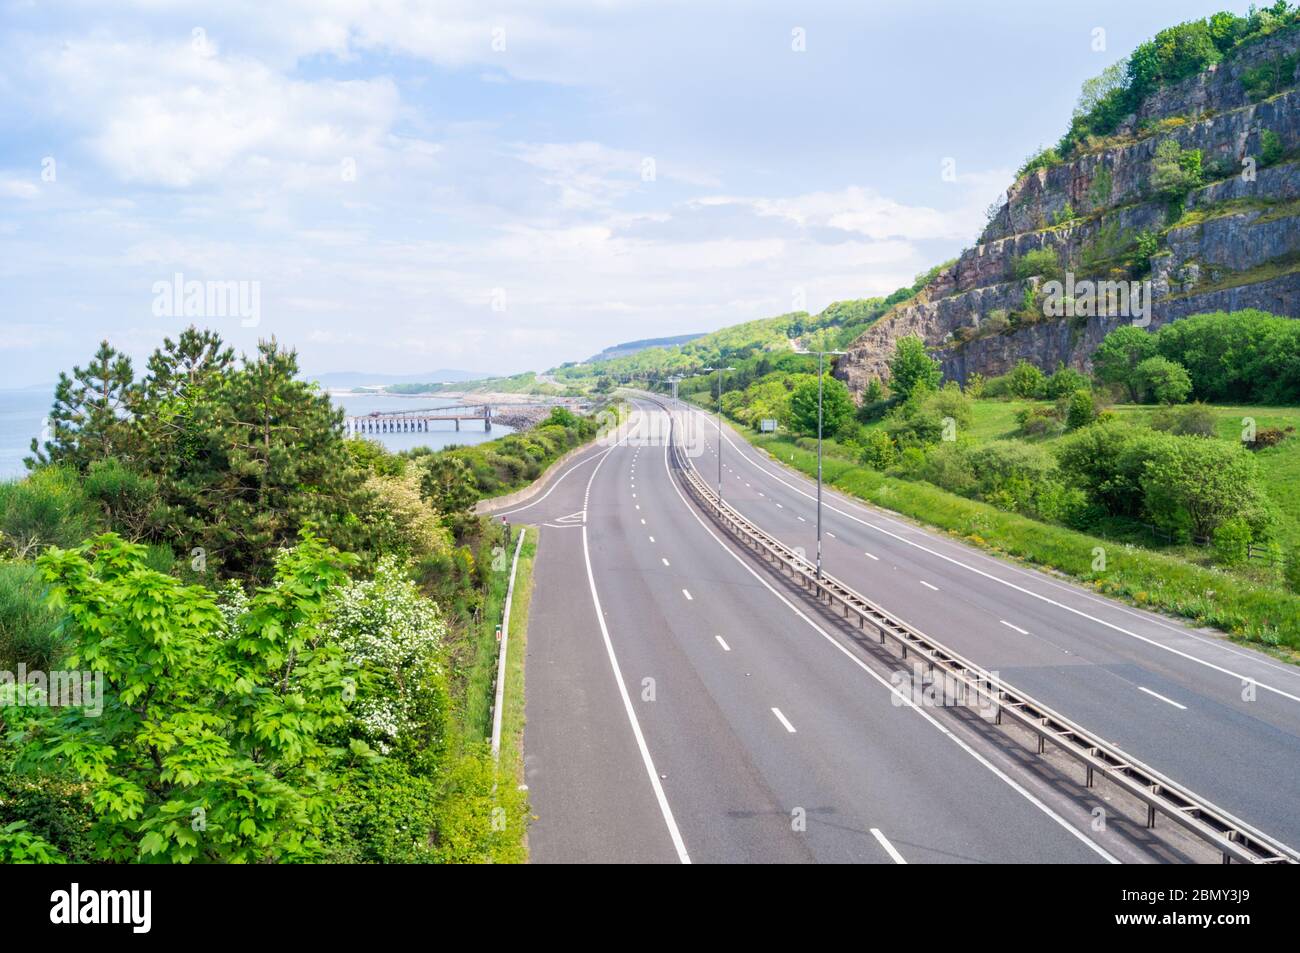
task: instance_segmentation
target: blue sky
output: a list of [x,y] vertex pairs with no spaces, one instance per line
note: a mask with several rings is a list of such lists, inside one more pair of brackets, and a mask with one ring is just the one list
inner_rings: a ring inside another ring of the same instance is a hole
[[[201,318],[242,350],[271,335],[299,350],[305,369],[409,373],[445,366],[514,373],[583,357],[617,341],[698,331],[840,299],[887,293],[975,241],[986,209],[1027,154],[1063,132],[1081,83],[1161,28],[1222,7],[1192,2],[748,2],[228,0],[219,4],[0,0],[0,280],[4,289],[0,387],[42,384],[89,355],[103,336],[140,359],[188,321],[155,313],[157,281],[255,282],[261,299],[256,326],[224,314]],[[941,175],[945,158],[954,160],[955,181]]]

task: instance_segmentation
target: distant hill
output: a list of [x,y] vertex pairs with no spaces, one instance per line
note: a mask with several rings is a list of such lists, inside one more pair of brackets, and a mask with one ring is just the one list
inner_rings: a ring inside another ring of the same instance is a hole
[[457,369],[438,369],[432,371],[409,374],[390,374],[352,371],[334,372],[304,376],[326,388],[349,388],[371,386],[383,386],[408,383],[455,383],[483,379],[491,375],[481,372],[476,372]]
[[643,339],[614,345],[606,348],[597,354],[587,359],[584,363],[589,363],[628,356],[653,347],[670,347],[688,343],[704,336],[704,332],[674,336]]
[[[739,323],[703,335],[689,336],[680,344],[681,338],[668,338],[616,346],[585,362],[560,364],[545,375],[565,386],[580,388],[635,378],[646,379],[672,374],[691,374],[708,365],[792,353],[797,347],[826,350],[840,349],[856,339],[894,305],[915,297],[946,264],[919,275],[913,285],[899,289],[888,296],[834,302],[815,315],[801,311]],[[608,357],[602,355],[634,344],[643,346]]]

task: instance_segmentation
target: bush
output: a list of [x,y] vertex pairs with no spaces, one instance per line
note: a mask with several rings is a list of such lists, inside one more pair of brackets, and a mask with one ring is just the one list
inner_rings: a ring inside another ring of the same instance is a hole
[[0,484],[0,540],[8,550],[20,557],[34,554],[49,546],[73,547],[97,531],[99,522],[95,507],[87,497],[74,471],[56,466],[39,467],[23,480]]
[[1018,281],[1034,277],[1042,277],[1048,279],[1055,279],[1060,277],[1061,270],[1058,256],[1056,252],[1047,248],[1042,248],[1030,251],[1015,259],[1013,265],[1013,274]]
[[435,772],[441,760],[448,716],[449,699],[445,674],[437,656],[446,635],[446,624],[437,605],[422,596],[394,556],[381,559],[371,580],[352,581],[335,590],[325,608],[326,622],[322,629],[327,641],[340,647],[347,662],[374,679],[351,709],[358,722],[358,734],[381,752],[400,750],[407,759],[427,761],[426,769]]
[[945,490],[963,495],[971,495],[976,489],[976,482],[969,457],[969,450],[965,445],[954,443],[944,443],[932,449],[926,456],[926,461],[919,474],[920,478]]
[[1284,565],[1284,578],[1291,591],[1300,594],[1300,546],[1294,546],[1288,551]]
[[1081,428],[1063,438],[1054,448],[1063,478],[1070,484],[1082,488],[1100,511],[1108,515],[1135,517],[1141,513],[1144,495],[1142,477],[1149,446],[1158,435],[1116,419],[1109,419]]
[[1178,435],[1189,435],[1205,437],[1214,437],[1217,432],[1216,418],[1213,409],[1198,402],[1183,406],[1163,406],[1153,414],[1150,424],[1152,429]]
[[1155,193],[1165,199],[1179,199],[1202,183],[1202,156],[1200,150],[1183,150],[1175,139],[1164,139],[1157,145],[1150,176],[1150,186]]
[[1295,430],[1294,426],[1290,426],[1284,429],[1274,427],[1260,428],[1256,431],[1254,441],[1249,442],[1248,446],[1252,451],[1274,446],[1280,443],[1291,433]]
[[1261,150],[1260,167],[1269,167],[1280,161],[1285,154],[1285,150],[1280,136],[1272,130],[1263,129],[1260,136]]
[[883,471],[894,465],[897,454],[895,446],[888,434],[881,430],[877,429],[871,431],[867,436],[860,457],[862,463],[877,470]]
[[1249,557],[1249,547],[1252,537],[1251,529],[1243,519],[1233,518],[1222,522],[1213,532],[1213,547],[1216,561],[1221,565],[1232,567],[1245,564]]
[[1038,437],[1054,434],[1061,429],[1061,421],[1062,415],[1059,408],[1055,406],[1032,406],[1017,411],[1016,416],[1021,434],[1027,437]]
[[32,669],[51,670],[63,653],[64,639],[58,625],[60,616],[45,604],[47,588],[30,562],[0,562],[0,670],[13,670],[20,662]]
[[137,541],[151,534],[161,527],[163,520],[161,496],[158,481],[152,477],[141,474],[129,468],[116,459],[92,461],[84,479],[83,487],[88,498],[99,507],[106,527],[131,541]]
[[1190,535],[1195,538],[1212,538],[1221,525],[1238,519],[1249,527],[1250,538],[1266,538],[1275,523],[1275,514],[1259,483],[1259,471],[1255,459],[1240,446],[1217,440],[1157,435],[1144,462],[1142,478],[1146,513],[1153,522],[1180,535]]
[[1056,149],[1049,147],[1044,147],[1026,159],[1018,171],[1016,178],[1019,179],[1025,175],[1036,170],[1050,168],[1060,164],[1062,160]]
[[1080,390],[1091,390],[1091,382],[1088,377],[1075,369],[1058,364],[1057,370],[1045,380],[1044,396],[1049,399],[1055,399],[1069,396]]
[[1146,401],[1164,404],[1174,404],[1186,402],[1192,393],[1192,384],[1188,372],[1182,365],[1159,356],[1154,356],[1146,359],[1137,365],[1134,374],[1139,389]]
[[[1057,468],[1056,460],[1050,452],[1038,446],[1014,440],[997,440],[981,445],[969,453],[970,466],[983,497],[1001,507],[1028,511],[1037,486],[1054,474]],[[1015,506],[1003,506],[998,499],[1014,500]]]
[[1046,377],[1039,368],[1025,360],[1021,360],[1008,375],[1008,386],[1011,394],[1024,399],[1041,398],[1044,394],[1046,383]]
[[1091,390],[1082,388],[1074,391],[1068,399],[1066,414],[1067,429],[1074,430],[1089,425],[1096,419],[1097,413],[1095,398]]

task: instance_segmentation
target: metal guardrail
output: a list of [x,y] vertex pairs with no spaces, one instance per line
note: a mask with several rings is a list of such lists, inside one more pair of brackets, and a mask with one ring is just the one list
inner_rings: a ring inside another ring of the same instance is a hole
[[900,647],[904,659],[912,653],[925,662],[928,676],[938,671],[953,684],[989,703],[996,712],[994,723],[1001,725],[1004,715],[1037,737],[1038,754],[1045,754],[1047,742],[1085,767],[1085,787],[1092,787],[1098,774],[1148,806],[1147,827],[1154,828],[1157,815],[1164,815],[1219,852],[1224,863],[1300,864],[1300,853],[1242,821],[1015,688],[877,606],[838,579],[823,572],[819,578],[814,565],[801,554],[755,524],[717,496],[676,440],[677,421],[669,410],[672,457],[688,488],[733,535],[792,575],[827,604],[841,606],[847,619],[856,619],[859,630],[874,627],[883,645],[891,641]]

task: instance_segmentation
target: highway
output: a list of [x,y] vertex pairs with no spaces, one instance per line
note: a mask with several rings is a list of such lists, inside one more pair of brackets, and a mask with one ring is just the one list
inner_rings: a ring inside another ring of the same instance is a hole
[[[1159,615],[1137,610],[1055,577],[990,557],[976,548],[830,490],[823,491],[823,556],[825,569],[895,615],[1249,823],[1295,847],[1300,838],[1300,669]],[[766,531],[814,556],[816,545],[815,482],[775,462],[724,424],[722,483],[726,500]],[[701,442],[697,466],[712,482],[718,464],[717,418],[679,403],[678,416]],[[1117,544],[1106,553],[1113,567],[1122,564],[1124,548]]]
[[[991,738],[979,716],[918,707],[854,642],[736,549],[685,495],[670,471],[666,440],[668,416],[657,404],[638,398],[625,428],[569,463],[533,501],[504,512],[511,521],[541,528],[526,658],[525,774],[534,817],[528,839],[533,862],[632,862],[1110,863],[1150,861],[1146,832],[1119,821],[1094,830],[1095,799],[1081,788],[1026,768],[1022,753]],[[794,490],[780,508],[767,496],[781,485],[754,462],[753,472],[731,480],[751,493],[753,509],[788,510],[799,532],[808,513]],[[888,571],[890,592],[904,583],[881,546],[879,574]],[[848,547],[854,529],[836,533]],[[967,610],[949,607],[949,622]]]

